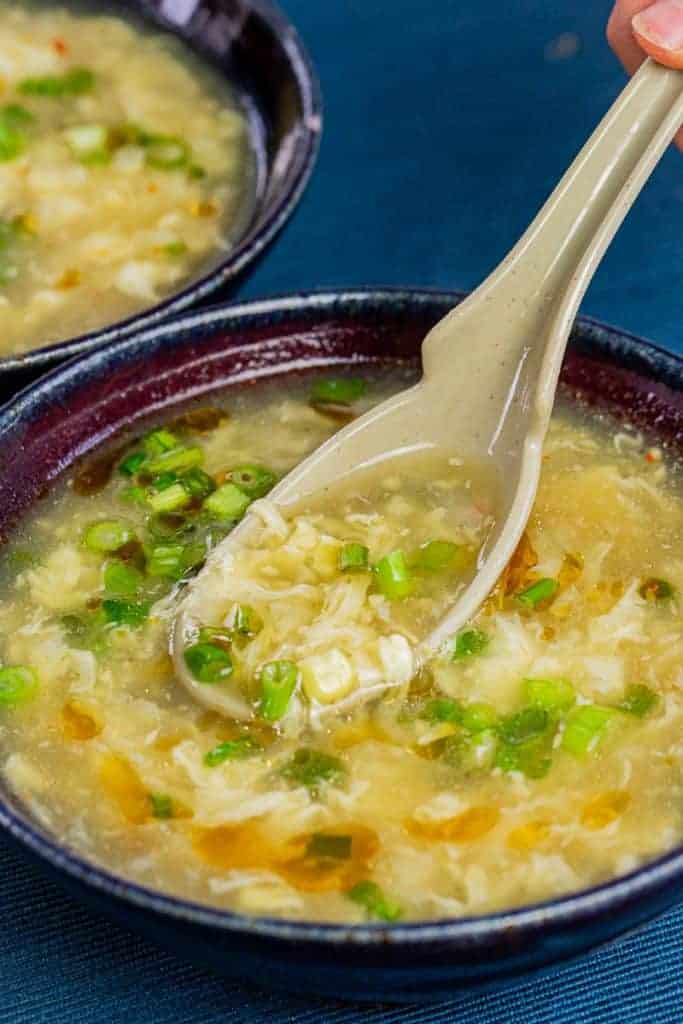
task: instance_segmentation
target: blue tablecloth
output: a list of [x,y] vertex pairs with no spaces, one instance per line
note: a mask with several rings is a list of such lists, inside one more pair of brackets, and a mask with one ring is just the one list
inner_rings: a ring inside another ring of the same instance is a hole
[[[293,222],[240,293],[242,298],[337,285],[402,284],[464,288],[473,287],[513,243],[622,84],[622,76],[603,40],[609,0],[290,0],[286,3],[319,67],[326,104],[325,136],[316,175]],[[542,979],[523,983],[513,990],[424,1009],[369,1008],[277,995],[227,983],[184,964],[73,903],[0,843],[0,1019],[8,1024],[124,1022],[128,1024],[194,1024],[238,1021],[246,1024],[365,1021],[374,1024],[459,1021],[463,1024],[566,1024],[678,1024],[683,1017],[683,912],[673,912],[644,932]],[[672,151],[662,162],[611,249],[584,303],[585,311],[653,338],[660,344],[683,352],[683,159]]]

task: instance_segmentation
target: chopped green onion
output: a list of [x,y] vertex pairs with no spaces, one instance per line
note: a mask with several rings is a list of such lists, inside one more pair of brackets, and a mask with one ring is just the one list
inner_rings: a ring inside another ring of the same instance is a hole
[[618,704],[618,709],[622,711],[633,715],[640,718],[645,717],[649,712],[655,708],[659,701],[659,697],[657,693],[644,684],[629,684],[626,688],[623,700]]
[[329,833],[313,833],[308,841],[305,852],[305,856],[322,860],[346,860],[351,857],[352,849],[352,839],[351,835]]
[[148,496],[148,503],[156,513],[163,513],[174,512],[184,507],[189,504],[191,500],[191,496],[185,488],[180,482],[176,482],[154,494]]
[[62,76],[47,76],[25,79],[19,84],[18,89],[22,94],[43,97],[60,98],[64,96],[85,94],[93,89],[95,82],[95,77],[92,71],[83,67],[75,67],[70,69]]
[[643,581],[638,591],[639,595],[644,599],[651,602],[664,602],[670,600],[674,597],[675,591],[671,583],[664,579],[652,577]]
[[86,124],[69,128],[64,131],[64,137],[72,153],[82,164],[99,164],[108,162],[111,155],[109,144],[109,134],[106,126],[99,124]]
[[37,675],[33,669],[23,666],[13,666],[0,669],[0,708],[6,708],[15,707],[25,703],[32,699],[37,693],[39,685]]
[[311,401],[321,403],[350,404],[363,396],[368,389],[365,380],[352,378],[334,378],[317,381],[313,384],[310,395]]
[[136,596],[144,585],[144,575],[135,568],[118,559],[107,562],[104,569],[104,586],[107,593],[115,596],[126,597]]
[[151,457],[145,466],[145,471],[155,475],[170,472],[182,473],[197,466],[202,462],[204,457],[202,449],[198,447],[177,447]]
[[123,475],[128,476],[132,476],[136,475],[148,457],[144,452],[138,451],[134,451],[123,459],[119,466],[119,472]]
[[119,520],[103,520],[88,527],[84,535],[84,544],[89,550],[100,553],[112,553],[118,550],[135,539],[134,531],[125,523]]
[[170,257],[177,258],[186,254],[188,249],[187,245],[183,240],[179,240],[165,244],[163,248],[164,253]]
[[347,543],[342,548],[339,555],[339,565],[340,571],[350,573],[361,572],[368,569],[369,561],[369,551],[367,547],[359,543]]
[[181,484],[189,493],[193,499],[201,500],[216,490],[216,485],[212,478],[203,470],[196,466],[183,474]]
[[465,706],[463,711],[462,722],[463,728],[470,733],[476,733],[495,728],[498,724],[498,715],[495,709],[489,704],[482,702],[474,702]]
[[17,125],[16,120],[6,115],[6,111],[12,108],[6,108],[0,112],[0,162],[7,162],[12,160],[19,156],[24,150],[25,142],[24,135],[19,125]]
[[229,760],[242,760],[259,754],[263,748],[257,741],[250,736],[241,736],[236,739],[222,742],[204,755],[204,763],[209,767],[215,767]]
[[582,705],[572,709],[567,718],[561,745],[563,749],[579,757],[585,756],[589,752],[595,749],[603,737],[607,728],[615,713],[613,709],[594,705]]
[[178,446],[178,440],[171,432],[163,428],[150,432],[144,439],[142,443],[146,454],[153,457],[159,455],[164,452],[172,450]]
[[420,717],[432,723],[439,723],[448,722],[461,724],[464,716],[464,710],[463,706],[459,701],[449,698],[436,698],[427,702],[421,713]]
[[232,469],[230,473],[230,479],[239,489],[253,499],[262,497],[271,490],[277,479],[274,473],[267,468],[256,465],[241,465]]
[[523,690],[526,701],[531,705],[543,709],[551,714],[566,712],[576,703],[576,692],[570,683],[562,679],[527,678],[523,682]]
[[317,795],[320,787],[323,783],[335,785],[345,776],[345,768],[343,763],[340,759],[321,751],[310,748],[301,748],[279,769],[279,774],[289,782],[308,788],[312,795]]
[[191,160],[191,146],[178,136],[144,133],[141,140],[145,149],[145,159],[148,166],[159,170],[170,171],[185,167]]
[[504,717],[499,724],[499,734],[504,742],[513,746],[524,743],[545,733],[549,726],[550,720],[548,713],[543,707],[535,706],[530,706],[516,713]]
[[147,605],[139,603],[135,603],[115,598],[102,601],[102,607],[107,623],[117,626],[123,626],[138,627],[143,624],[147,617],[149,609]]
[[157,544],[147,552],[147,571],[150,576],[165,578],[177,581],[181,579],[190,571],[203,562],[206,556],[206,547],[200,543],[187,545],[177,544]]
[[232,645],[233,639],[232,631],[221,627],[210,627],[202,626],[199,631],[199,641],[203,643],[214,643],[225,648],[229,648]]
[[516,771],[520,772],[532,779],[539,779],[545,777],[551,767],[554,731],[554,727],[542,734],[531,738],[521,743],[510,743],[502,742],[496,751],[495,760],[495,765],[505,772]]
[[549,578],[543,578],[534,583],[524,590],[517,594],[517,598],[521,603],[530,608],[535,608],[544,602],[550,600],[557,592],[559,588],[559,584],[556,580]]
[[121,500],[145,506],[147,503],[147,493],[144,488],[136,485],[124,489],[119,496]]
[[461,776],[470,777],[487,773],[494,767],[497,749],[497,737],[495,731],[491,729],[486,729],[474,733],[466,734],[462,732],[434,741],[440,745],[442,759],[450,765],[456,768]]
[[400,600],[410,595],[415,587],[415,582],[410,573],[404,553],[398,549],[391,552],[380,560],[375,567],[376,580],[379,591],[390,600]]
[[171,797],[165,794],[148,793],[152,809],[152,814],[154,818],[161,819],[171,819],[174,815],[173,802]]
[[489,637],[481,630],[474,629],[464,631],[457,635],[455,642],[451,642],[451,660],[455,661],[464,660],[470,657],[483,653],[489,645]]
[[35,122],[35,118],[31,112],[24,107],[18,104],[10,104],[0,109],[0,126],[6,126],[15,130],[22,130],[28,127]]
[[396,902],[387,898],[377,884],[371,881],[360,881],[347,894],[349,899],[363,907],[369,916],[389,922],[393,922],[400,918],[402,912],[400,905]]
[[106,649],[107,643],[106,627],[107,621],[105,613],[100,608],[93,613],[87,613],[82,615],[68,614],[61,617],[61,624],[70,645],[79,649],[89,650],[95,653],[101,653]]
[[263,666],[260,675],[261,691],[260,716],[268,721],[276,721],[282,718],[289,706],[298,678],[298,669],[294,663],[284,660],[270,662]]
[[240,636],[249,639],[256,635],[262,629],[262,623],[259,617],[255,611],[251,606],[239,604],[235,610],[232,625],[234,632]]
[[462,550],[461,546],[447,540],[430,540],[420,546],[411,558],[411,564],[419,570],[430,572],[442,572],[452,566],[457,556]]
[[203,502],[203,508],[211,515],[220,520],[238,520],[243,516],[251,501],[250,497],[233,483],[226,483],[219,487]]
[[231,676],[233,671],[233,664],[229,653],[222,647],[212,643],[198,642],[188,647],[184,653],[184,660],[193,677],[200,682],[207,684],[215,684],[223,682]]
[[207,174],[206,170],[201,166],[197,164],[191,164],[187,170],[188,175],[191,179],[195,179],[197,180],[205,178]]
[[160,474],[154,477],[151,482],[151,487],[153,491],[157,493],[170,487],[180,482],[179,476],[175,472],[169,471]]

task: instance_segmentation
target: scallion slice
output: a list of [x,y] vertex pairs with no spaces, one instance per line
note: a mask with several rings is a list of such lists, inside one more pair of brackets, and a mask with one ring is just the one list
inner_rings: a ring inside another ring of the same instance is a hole
[[174,815],[174,811],[172,798],[168,794],[151,793],[148,794],[152,810],[153,817],[157,819],[171,819]]
[[233,674],[233,664],[230,655],[223,647],[216,644],[204,642],[198,642],[188,647],[184,653],[184,660],[193,677],[199,682],[212,685],[224,682]]
[[178,440],[171,432],[163,428],[160,428],[147,435],[142,442],[145,453],[150,456],[155,457],[178,446]]
[[0,708],[13,708],[26,703],[36,696],[39,686],[38,676],[33,669],[23,666],[9,666],[0,669]]
[[380,887],[374,882],[366,880],[358,883],[347,893],[349,899],[364,908],[369,916],[388,922],[393,922],[400,918],[402,913],[400,905],[395,901],[387,898]]
[[670,600],[674,597],[675,591],[671,583],[664,579],[653,577],[644,580],[641,584],[638,591],[640,596],[644,599],[650,602],[662,603]]
[[323,783],[333,785],[339,783],[343,778],[346,772],[343,762],[338,758],[313,748],[299,748],[294,755],[281,766],[278,773],[286,780],[296,785],[306,787],[315,797]]
[[311,401],[321,403],[333,403],[343,405],[350,404],[365,395],[368,386],[364,380],[355,378],[331,378],[316,381],[312,387],[310,395]]
[[148,616],[149,608],[147,604],[131,602],[117,598],[113,598],[102,601],[102,609],[107,623],[114,626],[127,626],[135,628],[141,626]]
[[85,530],[83,543],[91,551],[101,553],[114,553],[136,538],[132,528],[120,520],[103,520],[92,524]]
[[523,680],[523,693],[528,704],[543,709],[552,715],[568,711],[576,703],[576,693],[572,685],[564,679],[527,678]]
[[242,736],[235,739],[222,742],[204,755],[204,763],[209,767],[215,767],[229,760],[242,760],[259,754],[264,748],[251,736]]
[[103,581],[106,592],[110,595],[118,597],[135,597],[144,586],[144,575],[135,568],[118,559],[106,563],[104,568]]
[[260,674],[261,691],[260,714],[266,721],[277,721],[283,717],[288,708],[298,680],[299,673],[296,664],[282,659],[264,664]]
[[615,714],[614,709],[593,705],[582,705],[572,709],[568,714],[561,744],[562,749],[578,757],[582,757],[593,750],[598,746]]
[[119,472],[125,476],[135,476],[147,459],[147,455],[143,452],[139,451],[134,451],[124,458],[119,465]]
[[537,581],[524,590],[517,594],[518,601],[529,608],[536,609],[545,602],[551,600],[555,595],[559,589],[559,585],[557,581],[551,578],[544,578]]
[[486,633],[477,629],[466,630],[458,634],[454,642],[450,641],[451,660],[458,661],[466,659],[483,653],[489,645],[489,638]]
[[341,549],[339,555],[339,567],[341,572],[350,573],[362,572],[367,570],[369,566],[369,551],[367,547],[359,543],[346,543]]
[[84,67],[73,67],[60,76],[47,75],[23,80],[18,87],[19,92],[23,94],[47,98],[61,98],[65,96],[81,95],[91,91],[95,84],[95,77],[92,71]]
[[203,501],[203,507],[210,515],[220,521],[235,521],[243,517],[252,499],[233,483],[226,483],[219,487]]
[[411,564],[419,570],[427,572],[441,572],[451,568],[456,561],[458,555],[462,550],[461,546],[450,541],[436,539],[428,541],[420,546],[410,559]]
[[181,482],[176,482],[159,491],[150,495],[147,500],[152,509],[158,514],[178,511],[188,505],[191,501],[191,496]]
[[235,467],[230,471],[230,479],[240,490],[253,499],[261,497],[268,493],[276,482],[276,475],[270,470],[262,466],[246,464]]
[[623,700],[618,704],[618,709],[622,711],[640,718],[644,717],[655,708],[659,701],[659,697],[657,693],[647,686],[643,684],[629,684],[626,688]]
[[201,464],[204,457],[202,449],[198,447],[179,447],[167,450],[150,458],[145,467],[145,471],[154,475],[168,472],[183,473]]
[[391,600],[399,600],[408,597],[415,590],[415,582],[408,567],[405,555],[402,550],[397,549],[380,559],[375,568],[375,574],[377,586],[381,594]]

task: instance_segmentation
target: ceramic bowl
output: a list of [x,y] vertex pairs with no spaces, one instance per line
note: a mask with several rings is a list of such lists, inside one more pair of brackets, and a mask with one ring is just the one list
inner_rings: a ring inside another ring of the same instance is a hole
[[[432,1000],[494,985],[578,955],[648,921],[683,897],[683,849],[674,850],[625,877],[592,889],[541,904],[475,918],[386,925],[330,925],[250,917],[195,904],[131,883],[92,863],[48,834],[0,783],[0,825],[24,855],[30,855],[78,897],[190,959],[224,973],[292,990],[369,1000]],[[77,458],[151,413],[173,408],[185,400],[226,388],[244,388],[264,378],[283,378],[304,368],[418,361],[419,345],[426,332],[457,301],[457,295],[409,291],[352,291],[285,298],[195,313],[100,349],[50,373],[0,410],[0,538]],[[683,361],[627,334],[587,320],[577,322],[563,372],[563,386],[589,402],[650,430],[683,450]]]
[[[251,144],[256,157],[256,203],[251,217],[233,246],[177,291],[154,306],[124,320],[72,339],[0,359],[0,381],[16,388],[54,364],[103,344],[118,340],[207,299],[219,289],[225,289],[251,269],[292,214],[312,171],[318,150],[322,121],[320,92],[315,72],[294,27],[270,0],[118,0],[115,6],[108,0],[84,0],[84,10],[104,8],[182,38],[198,56],[230,81],[248,121]],[[82,0],[70,0],[78,6]]]

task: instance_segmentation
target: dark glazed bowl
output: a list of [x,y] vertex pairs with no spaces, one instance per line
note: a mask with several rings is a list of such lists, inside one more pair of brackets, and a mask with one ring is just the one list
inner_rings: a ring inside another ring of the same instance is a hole
[[[552,966],[641,925],[683,898],[683,849],[679,849],[614,882],[542,904],[476,918],[390,925],[339,926],[248,917],[179,900],[117,877],[51,837],[0,784],[0,824],[22,852],[31,855],[75,895],[196,962],[227,974],[293,990],[362,999],[401,1001],[431,1000],[503,983],[523,973]],[[0,410],[0,536],[5,536],[19,517],[74,460],[145,416],[223,387],[246,388],[262,378],[286,377],[303,369],[338,364],[416,362],[422,337],[459,297],[451,294],[403,291],[353,292],[276,299],[193,314],[102,349],[52,372]],[[576,327],[563,372],[564,388],[651,431],[683,451],[683,362],[636,338],[584,319]]]
[[182,39],[202,59],[230,81],[249,123],[249,134],[256,161],[256,205],[240,236],[226,253],[179,290],[157,304],[126,319],[69,340],[0,359],[0,381],[15,390],[49,367],[76,355],[133,334],[206,299],[216,291],[231,284],[253,266],[293,213],[315,165],[322,125],[321,97],[315,72],[294,27],[270,0],[117,0],[69,0],[72,6],[86,10],[102,9],[169,32]]

